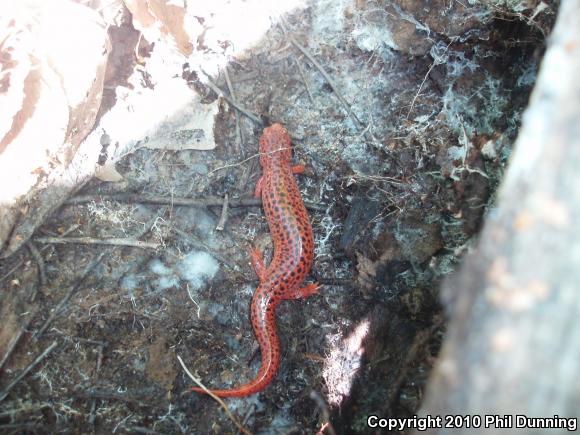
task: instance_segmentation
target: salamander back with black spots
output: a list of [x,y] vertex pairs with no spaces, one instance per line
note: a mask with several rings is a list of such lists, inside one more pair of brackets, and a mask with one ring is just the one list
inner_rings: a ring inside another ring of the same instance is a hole
[[[251,252],[252,264],[260,281],[252,300],[250,318],[261,352],[261,365],[255,378],[244,385],[231,389],[209,390],[214,394],[221,397],[239,397],[254,394],[264,389],[274,378],[280,365],[280,345],[276,326],[275,309],[282,300],[305,298],[318,292],[319,286],[314,283],[301,287],[303,281],[310,272],[314,256],[314,241],[311,223],[294,176],[305,171],[302,165],[292,165],[292,152],[290,136],[284,127],[277,123],[265,129],[260,139],[260,162],[264,171],[256,186],[255,195],[262,198],[263,207],[272,237],[274,252],[270,264],[266,267],[261,253],[254,248]],[[193,391],[204,393],[203,389],[195,387]]]

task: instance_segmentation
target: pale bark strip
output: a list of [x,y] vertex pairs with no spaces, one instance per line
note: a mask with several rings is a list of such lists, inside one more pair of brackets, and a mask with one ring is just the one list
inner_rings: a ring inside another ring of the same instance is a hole
[[[580,0],[563,0],[553,34],[548,38],[548,47],[499,197],[497,210],[490,212],[477,250],[466,261],[456,280],[447,283],[443,296],[445,305],[450,309],[451,321],[440,359],[431,378],[422,414],[440,415],[459,414],[465,415],[522,414],[531,417],[580,417],[580,248]],[[459,433],[450,429],[431,429],[429,433]],[[551,434],[570,433],[565,429],[543,429]],[[482,426],[474,432],[489,432]]]

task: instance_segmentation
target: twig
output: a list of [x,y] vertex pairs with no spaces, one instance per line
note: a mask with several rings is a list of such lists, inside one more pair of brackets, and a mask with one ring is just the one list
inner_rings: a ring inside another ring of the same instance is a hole
[[208,246],[192,237],[191,235],[180,229],[175,227],[170,227],[170,229],[181,237],[189,244],[195,248],[199,249],[211,255],[230,269],[235,272],[238,273],[239,268],[238,268],[221,255],[208,247]]
[[[314,100],[313,95],[307,82],[306,77],[301,65],[300,61],[301,59],[296,60],[295,58],[295,61],[302,79],[308,94],[310,100],[312,104],[314,104]],[[282,17],[282,21],[280,22],[280,26],[285,37],[287,37],[287,30],[285,25],[285,21]]]
[[350,116],[351,116],[357,125],[363,126],[362,121],[353,113],[349,103],[345,99],[340,91],[334,81],[319,62],[301,45],[292,37],[290,35],[288,38],[291,44],[295,46],[319,71],[330,86],[333,91]]
[[388,183],[392,185],[404,187],[408,186],[410,183],[402,181],[402,180],[392,177],[376,175],[370,175],[360,174],[356,174],[348,175],[343,177],[343,179],[357,179],[384,182]]
[[13,335],[10,341],[5,348],[5,352],[0,361],[0,369],[1,369],[12,353],[27,327],[31,320],[33,316],[29,315],[27,319],[24,324],[20,325],[20,329]]
[[308,95],[311,103],[314,104],[314,98],[312,92],[308,83],[303,69],[299,60],[295,60],[295,62],[297,66],[303,82],[305,86]]
[[207,81],[207,85],[215,92],[222,97],[230,104],[240,112],[258,124],[258,125],[263,126],[263,124],[259,117],[251,112],[242,107],[234,100],[229,96],[224,93],[220,88],[211,81],[208,74],[204,72],[206,76]]
[[[127,194],[100,195],[98,198],[104,201],[113,201],[131,203],[151,204],[160,205],[187,206],[199,207],[218,206],[223,206],[223,198],[216,196],[210,196],[202,198],[168,197],[133,194]],[[256,206],[261,206],[261,200],[252,198],[229,199],[229,206],[233,207]],[[93,202],[97,197],[94,195],[88,195],[84,196],[77,196],[68,200],[66,204],[80,204]]]
[[446,58],[445,60],[444,57],[448,50],[450,45],[455,42],[456,38],[452,38],[448,45],[445,48],[444,52],[438,55],[432,54],[433,59],[433,63],[431,64],[420,85],[419,88],[412,101],[406,117],[408,119],[414,107],[414,105],[421,92],[424,85],[431,72],[436,65],[442,64],[446,62]]
[[134,50],[134,54],[136,61],[139,65],[143,65],[147,62],[146,61],[141,55],[140,57],[139,51],[140,45],[143,38],[143,33],[139,31],[139,37],[136,44],[135,45]]
[[37,264],[39,276],[39,283],[41,288],[46,286],[47,280],[44,260],[40,252],[36,246],[32,241],[28,241],[26,245]]
[[[0,356],[0,369],[2,368],[16,347],[36,311],[35,307],[32,312],[30,312],[25,321],[20,325],[20,329],[12,336],[9,342],[4,349],[4,354]],[[46,286],[46,277],[44,260],[40,252],[33,243],[30,241],[26,244],[32,256],[37,262],[39,273],[39,283],[41,287]],[[17,264],[10,272],[3,277],[3,279],[9,276],[14,271],[24,263],[24,260],[20,260]],[[35,289],[29,299],[29,302],[33,302],[38,294],[38,287],[35,286]]]
[[183,369],[193,382],[201,388],[207,394],[215,400],[224,410],[226,414],[239,430],[243,433],[247,435],[251,435],[251,432],[250,432],[240,424],[230,411],[226,404],[219,397],[214,394],[203,385],[187,368],[179,355],[176,356],[178,360]]
[[[93,385],[95,385],[98,379],[99,374],[102,363],[103,357],[104,345],[98,346],[98,353],[95,371],[93,379]],[[93,425],[95,421],[96,416],[95,411],[96,411],[97,399],[93,398],[91,402],[90,411],[88,420],[89,424]]]
[[49,346],[37,357],[24,369],[17,375],[15,379],[0,392],[0,402],[3,401],[15,385],[22,379],[36,366],[42,361],[55,349],[58,344],[56,340]]
[[324,422],[323,429],[320,430],[317,435],[323,435],[324,431],[331,435],[337,435],[330,421],[330,413],[327,405],[323,398],[316,391],[312,390],[309,395],[311,399],[315,401],[317,405],[320,409],[322,413],[322,419]]
[[216,227],[216,231],[223,231],[228,218],[228,211],[229,195],[226,193],[224,196],[222,209],[221,213],[220,218]]
[[126,428],[129,433],[134,433],[138,434],[139,433],[143,434],[156,435],[163,435],[162,433],[145,427],[137,426],[125,426],[125,430]]
[[72,336],[65,333],[61,331],[56,328],[51,328],[50,332],[63,337],[65,342],[73,342],[84,343],[89,345],[93,345],[99,347],[104,347],[108,346],[108,342],[90,339],[85,338],[76,336]]
[[248,409],[248,411],[245,415],[244,419],[242,421],[242,425],[246,426],[245,425],[247,424],[255,409],[255,404],[251,404]]
[[93,388],[86,390],[77,390],[72,392],[72,395],[76,397],[85,398],[107,400],[111,400],[143,406],[160,408],[166,404],[164,403],[155,403],[148,401],[144,401],[132,396],[115,392],[100,390]]
[[[72,296],[80,287],[88,276],[101,261],[105,256],[109,256],[113,251],[114,248],[108,248],[103,250],[104,251],[94,256],[92,261],[86,266],[58,304],[53,310],[42,326],[33,334],[33,338],[38,339],[52,323],[65,307]],[[134,235],[135,239],[130,239],[134,241],[149,232],[157,219],[158,215],[154,218],[144,225],[143,229]]]
[[[111,195],[102,195],[98,197],[103,201],[114,201],[132,203],[181,206],[206,207],[211,206],[223,206],[223,198],[216,196],[210,196],[203,198],[194,198],[172,197],[154,196],[134,194],[115,194]],[[260,198],[239,198],[235,199],[229,199],[228,204],[229,207],[244,207],[261,206],[262,202]],[[93,202],[97,197],[94,195],[72,197],[65,204],[80,204]],[[327,206],[323,204],[317,204],[305,201],[305,205],[309,210],[326,212]]]
[[13,351],[22,335],[25,329],[24,325],[13,335],[10,341],[6,346],[6,350],[0,361],[0,369],[1,369]]
[[158,249],[161,244],[154,242],[148,242],[127,238],[114,238],[100,239],[88,237],[68,237],[64,238],[58,237],[39,237],[34,239],[36,242],[46,244],[69,244],[102,245],[124,246],[135,247],[145,249]]
[[246,158],[239,162],[229,164],[216,168],[209,172],[209,174],[213,174],[215,172],[232,167],[240,166],[249,161],[260,156],[260,153],[258,153],[250,156]]
[[365,125],[352,110],[350,105],[342,95],[334,81],[319,62],[303,47],[292,37],[288,37],[289,41],[317,68],[329,85],[351,118],[354,122],[355,126],[358,126],[366,130],[365,136],[368,135],[370,140],[374,142],[378,142],[370,130],[367,130]]
[[188,295],[190,299],[196,307],[197,309],[197,316],[199,320],[200,318],[200,316],[201,308],[198,303],[197,303],[193,297],[193,296],[189,287],[189,284],[186,284],[186,288]]
[[[241,128],[240,123],[240,117],[238,111],[234,111],[235,116],[236,120],[236,138],[237,152],[244,158],[244,152],[243,147],[244,139]],[[227,64],[224,68],[224,74],[227,86],[233,102],[237,102],[237,100],[231,80],[229,74]]]
[[406,116],[406,119],[409,119],[409,117],[414,107],[414,105],[421,92],[424,85],[428,77],[432,70],[438,64],[435,60],[429,68],[422,81],[417,92],[411,102],[411,104]]
[[[3,431],[18,429],[20,430],[16,432],[13,431],[9,433],[38,433],[41,428],[46,429],[45,425],[41,425],[34,423],[29,423],[23,422],[21,423],[16,423],[0,424],[0,432],[4,433],[8,433]],[[37,428],[39,431],[36,431]]]
[[336,286],[340,287],[341,286],[349,286],[354,284],[354,280],[350,278],[337,278],[329,277],[327,278],[318,278],[317,277],[316,282],[321,285]]
[[390,385],[387,394],[387,400],[386,402],[388,409],[392,409],[392,404],[396,397],[399,397],[399,392],[411,370],[417,358],[421,358],[420,352],[425,349],[434,336],[443,327],[444,321],[441,316],[437,316],[431,326],[418,332],[414,337],[412,342],[408,349],[407,353],[404,358],[401,371]]
[[[218,171],[233,167],[240,166],[249,161],[255,158],[259,157],[263,154],[267,155],[268,154],[272,154],[280,151],[286,148],[281,148],[269,152],[267,153],[257,153],[246,158],[241,161],[234,163],[229,164],[216,168],[209,172],[210,175]],[[295,148],[299,147],[295,145],[294,148]],[[239,184],[243,185],[243,182]]]
[[115,434],[117,430],[121,427],[125,428],[125,422],[129,420],[133,415],[133,413],[129,413],[129,414],[116,424],[114,428],[112,429],[112,433]]
[[369,128],[370,124],[367,127],[362,121],[352,110],[351,106],[342,95],[334,81],[319,62],[301,45],[292,37],[287,35],[287,31],[283,18],[279,25],[288,41],[293,45],[317,68],[329,85],[353,121],[354,121],[355,127],[358,126],[362,127],[364,136],[368,136],[368,139],[377,145],[381,145]]
[[[0,282],[2,282],[15,272],[15,271],[23,265],[25,261],[24,259],[20,259],[5,275],[0,278]],[[61,235],[62,236],[66,236],[80,227],[80,224],[74,224]],[[45,250],[49,248],[49,246],[42,246],[44,247],[40,248],[40,252],[44,252]]]
[[95,256],[93,260],[88,264],[78,277],[73,285],[69,289],[65,295],[51,313],[45,322],[33,336],[33,337],[37,339],[44,333],[68,302],[71,297],[82,284],[89,274],[100,262],[104,257],[110,255],[113,249],[108,249]]

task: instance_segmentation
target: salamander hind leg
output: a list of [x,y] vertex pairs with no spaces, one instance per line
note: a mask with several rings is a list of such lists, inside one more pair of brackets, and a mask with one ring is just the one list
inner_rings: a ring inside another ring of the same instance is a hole
[[260,281],[264,280],[266,276],[266,266],[265,266],[262,254],[258,248],[252,247],[249,251],[251,262],[254,269]]
[[286,300],[292,300],[306,298],[310,296],[318,293],[318,290],[322,287],[317,283],[310,283],[305,286],[301,288],[290,288],[282,294],[282,298]]
[[256,184],[254,195],[255,198],[261,198],[262,193],[263,183],[264,178],[262,175],[258,180]]

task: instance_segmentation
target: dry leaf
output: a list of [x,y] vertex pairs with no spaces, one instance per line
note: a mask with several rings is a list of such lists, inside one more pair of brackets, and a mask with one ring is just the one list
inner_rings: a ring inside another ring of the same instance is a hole
[[190,36],[185,29],[185,18],[186,12],[184,4],[174,4],[179,2],[164,0],[124,0],[126,6],[131,12],[133,16],[133,24],[135,28],[142,32],[147,40],[151,42],[161,39],[171,43],[170,45],[175,46],[182,55],[188,56],[192,53],[193,49]]
[[172,82],[168,88],[187,96],[188,102],[182,105],[182,109],[177,111],[169,117],[159,127],[144,147],[151,149],[186,150],[190,149],[199,150],[210,150],[216,147],[213,131],[216,116],[219,112],[219,100],[209,104],[202,104],[200,96],[183,82]]
[[119,182],[123,180],[123,177],[116,169],[114,162],[109,162],[102,166],[97,165],[95,172],[95,176],[102,181],[111,182]]
[[[58,203],[44,205],[35,203],[41,191],[48,188],[51,172],[66,168],[73,158],[79,145],[93,127],[101,98],[105,65],[110,48],[104,23],[96,12],[72,1],[46,2],[39,0],[28,0],[20,2],[12,2],[0,18],[0,104],[2,108],[0,123],[0,183],[3,187],[0,193],[0,247],[9,242],[8,253],[17,249],[34,229],[31,219],[40,220],[44,214],[39,210],[49,210]],[[29,202],[34,210],[26,216],[19,216],[19,203]],[[56,197],[50,194],[51,202]]]

